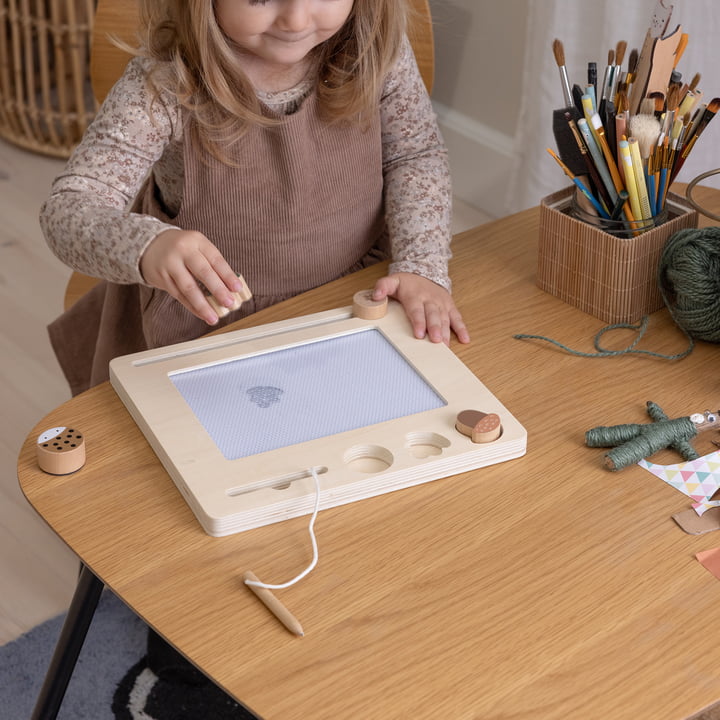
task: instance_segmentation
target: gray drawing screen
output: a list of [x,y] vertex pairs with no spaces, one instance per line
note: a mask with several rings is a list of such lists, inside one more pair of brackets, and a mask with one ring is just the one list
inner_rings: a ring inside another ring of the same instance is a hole
[[232,460],[320,438],[444,406],[445,402],[378,330],[371,329],[356,333],[329,338],[301,345],[171,374],[170,379],[226,459]]

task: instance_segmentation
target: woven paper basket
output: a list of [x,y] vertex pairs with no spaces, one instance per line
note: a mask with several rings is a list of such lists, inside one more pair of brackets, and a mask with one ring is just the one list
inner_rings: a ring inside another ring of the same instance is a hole
[[67,157],[78,142],[95,114],[96,106],[89,83],[89,60],[94,0],[0,0],[0,137],[29,150],[58,157]]
[[591,225],[576,219],[569,214],[574,186],[547,196],[541,201],[537,285],[544,290],[590,314],[609,323],[637,322],[645,315],[662,308],[664,304],[657,280],[657,273],[660,256],[667,239],[678,230],[697,227],[698,213],[682,198],[672,193],[667,195],[668,219],[664,224],[631,238],[618,238]]

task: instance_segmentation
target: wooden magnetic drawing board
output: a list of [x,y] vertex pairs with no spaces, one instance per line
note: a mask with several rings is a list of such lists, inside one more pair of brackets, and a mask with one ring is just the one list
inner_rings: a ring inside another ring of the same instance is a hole
[[[521,456],[526,450],[526,432],[513,416],[447,346],[415,339],[401,305],[391,301],[386,316],[368,321],[354,316],[350,307],[205,338],[113,359],[109,379],[207,533],[221,536],[312,512],[317,494],[311,468],[320,478],[320,508],[332,507]],[[455,429],[456,415],[467,408],[500,415],[502,435],[491,443],[476,443]]]

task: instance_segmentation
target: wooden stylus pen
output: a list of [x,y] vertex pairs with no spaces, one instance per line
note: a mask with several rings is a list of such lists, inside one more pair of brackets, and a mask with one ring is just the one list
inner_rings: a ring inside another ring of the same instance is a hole
[[261,582],[251,571],[246,571],[243,576],[244,582],[255,594],[261,601],[289,631],[299,636],[304,636],[304,632],[300,623],[278,599],[269,589],[251,584],[247,584],[247,580],[253,583]]

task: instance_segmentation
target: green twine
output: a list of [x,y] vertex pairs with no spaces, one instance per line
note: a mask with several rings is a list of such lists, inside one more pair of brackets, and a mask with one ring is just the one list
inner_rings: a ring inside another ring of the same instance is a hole
[[618,470],[638,462],[664,448],[673,448],[687,460],[695,459],[699,456],[689,441],[697,435],[697,426],[687,417],[669,419],[658,405],[652,402],[647,402],[647,410],[653,422],[649,424],[624,424],[612,426],[600,426],[587,431],[585,435],[586,445],[590,447],[612,447],[605,455],[608,467],[613,470]]
[[[594,346],[598,352],[591,353],[575,350],[560,342],[542,335],[526,334],[517,334],[512,337],[516,339],[535,339],[548,342],[575,356],[587,358],[613,357],[632,354],[645,355],[657,358],[671,360],[679,360],[690,354],[694,347],[694,340],[689,336],[689,347],[681,353],[671,355],[667,355],[643,349],[636,349],[637,345],[646,333],[650,317],[644,316],[639,324],[621,323],[605,326],[594,336]],[[631,344],[621,350],[611,350],[602,346],[600,342],[603,334],[615,329],[630,329],[638,331],[638,335]]]
[[[720,343],[720,227],[713,226],[699,229],[688,229],[677,231],[667,240],[660,258],[657,277],[661,295],[674,321],[689,339],[689,347],[681,353],[670,355],[635,348],[646,332],[649,323],[646,315],[638,325],[623,323],[606,326],[597,333],[594,340],[595,354],[572,349],[562,343],[542,335],[515,334],[514,339],[536,339],[550,343],[573,355],[586,358],[619,356],[631,354],[643,355],[668,360],[679,360],[689,355],[694,348],[695,340]],[[600,340],[605,333],[614,329],[630,329],[638,331],[638,336],[630,345],[620,350],[612,350],[602,347]]]
[[680,230],[672,235],[665,244],[659,263],[658,280],[662,296],[676,324],[692,338],[715,343],[720,342],[720,227]]

